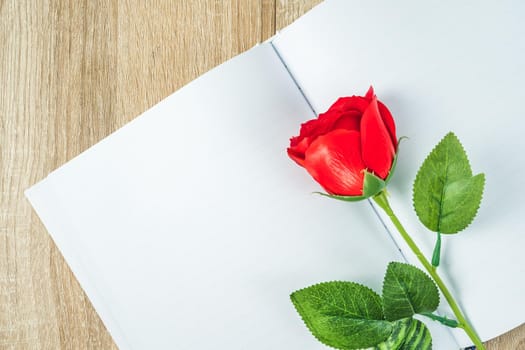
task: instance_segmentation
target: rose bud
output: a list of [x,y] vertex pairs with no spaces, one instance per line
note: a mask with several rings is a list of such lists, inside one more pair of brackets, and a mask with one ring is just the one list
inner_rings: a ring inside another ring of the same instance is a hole
[[353,201],[367,198],[376,194],[383,190],[391,176],[395,164],[398,142],[396,138],[395,125],[391,113],[384,104],[377,99],[371,86],[365,96],[340,97],[325,113],[320,114],[318,118],[307,121],[301,125],[300,135],[290,138],[290,146],[287,150],[289,157],[306,170],[330,195],[340,199]]

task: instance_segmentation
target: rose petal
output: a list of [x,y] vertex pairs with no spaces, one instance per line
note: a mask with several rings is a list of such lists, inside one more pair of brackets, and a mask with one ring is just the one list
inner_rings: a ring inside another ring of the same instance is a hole
[[310,137],[315,134],[315,132],[318,127],[318,121],[317,119],[313,119],[301,124],[300,132],[299,136],[293,137],[291,140],[291,146],[293,147],[300,143],[304,138]]
[[288,153],[292,159],[296,161],[301,166],[300,159],[304,159],[304,153],[311,143],[318,137],[336,129],[359,130],[360,124],[361,113],[357,111],[349,111],[344,113],[329,111],[319,115],[318,119],[313,119],[306,122],[301,125],[300,135],[290,138],[290,147]]
[[342,129],[359,131],[360,129],[360,123],[361,115],[362,114],[357,111],[350,111],[343,113],[336,121],[332,127],[332,130],[338,129]]
[[319,137],[312,143],[306,152],[304,166],[311,175],[325,190],[331,194],[351,196],[357,196],[361,195],[363,186],[365,165],[361,157],[361,141],[360,132],[353,130],[338,129],[327,134]]
[[374,98],[363,115],[361,122],[361,136],[362,156],[366,167],[376,175],[383,179],[387,177],[391,167],[395,151],[389,132],[386,127],[381,116],[376,98]]
[[374,90],[372,86],[370,86],[369,89],[365,95],[365,99],[366,98],[370,100],[374,97],[375,97]]
[[287,153],[289,157],[293,160],[299,165],[303,167],[304,167],[304,162],[305,156],[303,152],[300,152],[292,148],[287,148]]
[[328,111],[321,114],[315,119],[310,120],[302,124],[300,130],[300,135],[295,137],[291,139],[291,146],[293,147],[301,143],[303,139],[308,138],[315,139],[315,137],[322,135],[332,130],[334,125],[340,117],[340,113],[336,113]]
[[350,111],[359,111],[362,115],[367,108],[370,102],[370,99],[360,96],[351,96],[349,97],[341,97],[329,108],[328,112],[335,112],[342,113]]
[[381,102],[377,100],[378,104],[379,112],[380,112],[383,122],[387,129],[391,138],[392,144],[394,145],[394,149],[397,150],[397,143],[398,141],[396,135],[396,129],[394,120],[390,112],[386,106]]

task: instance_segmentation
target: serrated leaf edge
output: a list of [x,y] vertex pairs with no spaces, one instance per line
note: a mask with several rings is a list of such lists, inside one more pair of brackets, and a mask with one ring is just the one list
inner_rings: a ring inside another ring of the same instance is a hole
[[480,173],[475,175],[474,175],[470,178],[473,178],[481,175],[483,179],[481,192],[479,202],[470,221],[465,225],[465,227],[458,231],[453,233],[448,233],[442,232],[440,233],[448,235],[455,234],[456,234],[463,231],[469,227],[472,223],[476,217],[481,206],[483,199],[485,187],[485,184],[486,178],[484,173]]
[[304,310],[300,307],[300,304],[295,302],[293,297],[295,293],[303,291],[303,290],[308,288],[310,287],[305,287],[290,294],[290,299],[297,313],[300,317],[303,323],[309,331],[313,337],[326,346],[327,346],[333,349],[342,350],[337,348],[336,348],[328,344],[327,344],[326,340],[321,337],[320,337],[316,334],[320,334],[320,332],[308,323],[303,314],[305,314]]
[[[454,137],[459,143],[464,153],[466,154],[466,152],[458,137],[450,130],[445,136],[440,139],[440,140],[432,149],[427,155],[419,167],[412,185],[412,205],[413,209],[417,216],[420,222],[431,231],[435,232],[429,228],[425,225],[416,208],[415,203],[415,187],[418,180],[421,176],[421,169],[426,162],[443,142],[449,137]],[[470,162],[467,154],[467,162],[470,168],[471,168]]]
[[[404,265],[416,268],[417,269],[428,277],[436,290],[438,297],[438,308],[441,302],[441,294],[435,282],[430,275],[428,275],[425,271],[414,265],[407,263],[392,261],[387,266],[383,279],[383,285],[384,287],[385,280],[390,266],[395,265]],[[385,305],[384,300],[382,293],[381,296],[383,310],[383,314],[386,321],[385,308],[384,310]],[[397,320],[391,321],[388,322],[394,322],[408,317],[403,317]],[[413,314],[412,316],[409,318],[413,318]],[[418,313],[413,313],[416,314]]]
[[[315,287],[327,284],[334,283],[340,283],[356,285],[363,287],[368,290],[376,294],[382,302],[382,298],[379,294],[369,287],[359,283],[349,281],[333,280],[331,281],[327,281],[314,284],[300,289],[295,291],[290,294],[290,299],[305,326],[316,339],[323,344],[333,349],[340,350],[350,350],[348,349],[343,349],[334,347],[328,344],[322,339],[316,335],[312,329],[315,327],[310,327],[307,322],[303,316],[302,310],[297,303],[294,302],[293,295],[302,291]],[[379,321],[383,321],[392,322],[388,321],[384,318],[384,311],[383,314],[383,319]],[[367,350],[363,348],[359,349],[350,349],[353,350]],[[320,333],[317,331],[316,329],[316,333]]]
[[[436,232],[426,226],[423,222],[415,206],[415,186],[420,176],[420,171],[423,165],[439,146],[448,137],[453,137],[457,141],[465,155],[468,165],[472,173],[472,168],[468,154],[465,149],[463,145],[455,133],[450,131],[438,142],[428,154],[423,161],[420,166],[417,172],[414,180],[412,186],[412,206],[415,213],[419,220],[428,230],[432,232]],[[462,229],[454,233],[447,233],[439,232],[445,234],[456,234],[463,231],[471,225],[477,215],[479,209],[481,205],[483,199],[485,184],[485,173],[479,173],[471,176],[471,178],[479,175],[483,175],[483,186],[479,203],[470,222]]]

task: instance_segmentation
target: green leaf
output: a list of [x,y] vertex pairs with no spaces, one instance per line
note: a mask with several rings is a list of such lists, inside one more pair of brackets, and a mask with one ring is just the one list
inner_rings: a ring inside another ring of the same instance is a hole
[[374,347],[375,350],[427,350],[432,348],[432,340],[431,335],[428,329],[421,321],[410,318],[397,321],[393,323],[393,330],[389,338],[385,342],[381,343]]
[[413,189],[413,202],[416,213],[422,223],[431,231],[449,234],[459,232],[468,226],[475,217],[481,201],[484,184],[484,174],[473,176],[467,156],[460,142],[452,132],[445,136],[424,161],[417,174]]
[[455,233],[464,229],[473,221],[481,202],[485,179],[484,174],[479,174],[475,176],[467,179],[463,179],[449,184],[445,191],[445,199],[443,202],[441,210],[441,217],[438,228],[443,233]]
[[349,350],[354,349],[360,349],[374,346],[386,340],[392,332],[392,324],[384,320],[382,304],[380,296],[370,289],[357,283],[333,281],[319,284],[291,293],[291,299],[296,309],[313,335],[324,344],[339,349]]
[[414,266],[407,264],[395,262],[391,262],[387,269],[383,284],[383,303],[385,318],[388,320],[393,321],[412,316],[416,314],[433,312],[439,306],[439,295],[437,287],[430,277],[424,272]]

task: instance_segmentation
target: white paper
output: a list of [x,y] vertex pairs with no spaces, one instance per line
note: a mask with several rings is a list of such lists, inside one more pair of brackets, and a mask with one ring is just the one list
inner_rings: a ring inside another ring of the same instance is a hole
[[[458,235],[444,237],[442,264],[439,269],[449,282],[461,305],[483,339],[489,339],[520,325],[525,319],[525,291],[523,247],[525,243],[523,214],[525,210],[525,165],[523,153],[525,149],[525,118],[523,110],[525,71],[525,27],[523,23],[525,3],[521,1],[440,1],[424,2],[403,0],[393,1],[326,1],[279,34],[274,43],[296,79],[317,112],[324,112],[339,96],[364,94],[370,85],[374,85],[377,95],[392,111],[397,123],[398,136],[409,136],[400,146],[396,173],[390,186],[392,207],[429,257],[436,237],[420,225],[411,205],[412,183],[418,168],[428,153],[448,131],[454,131],[462,142],[469,156],[474,173],[485,172],[486,180],[484,197],[475,223]],[[458,336],[462,345],[470,344],[461,332]],[[408,258],[414,257],[403,243],[399,241]]]
[[127,349],[325,349],[308,332],[289,300],[292,291],[323,281],[336,280],[357,280],[379,291],[387,262],[400,259],[394,245],[366,202],[350,205],[312,194],[319,187],[285,155],[289,137],[297,134],[300,122],[313,118],[313,114],[270,45],[263,44],[215,69],[166,99],[129,124],[57,170],[27,192],[28,197],[119,347]]

